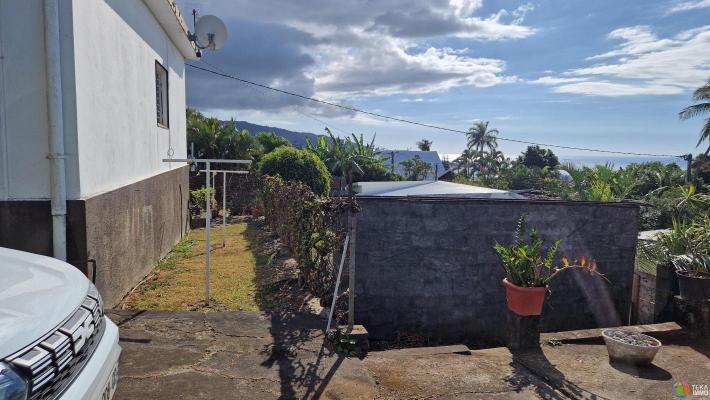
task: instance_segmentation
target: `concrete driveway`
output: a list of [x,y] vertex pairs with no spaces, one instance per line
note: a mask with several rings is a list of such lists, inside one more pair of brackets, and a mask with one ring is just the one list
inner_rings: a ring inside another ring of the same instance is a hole
[[658,337],[664,344],[651,367],[638,368],[610,364],[598,330],[567,332],[543,335],[543,339],[556,339],[556,346],[543,345],[539,350],[511,353],[506,347],[471,351],[464,345],[370,352],[363,360],[338,356],[323,347],[323,320],[311,315],[275,314],[252,312],[148,312],[123,311],[107,313],[120,327],[123,351],[120,367],[122,376],[115,399],[316,399],[530,399],[671,399],[673,385],[682,379],[693,385],[710,385],[710,340],[690,337],[674,323],[632,328]]
[[374,398],[374,383],[364,370],[359,359],[349,359],[330,352],[322,346],[324,321],[311,315],[267,314],[255,312],[148,312],[123,311],[107,313],[119,325],[123,350],[120,365],[121,379],[115,399],[265,399],[288,398]]

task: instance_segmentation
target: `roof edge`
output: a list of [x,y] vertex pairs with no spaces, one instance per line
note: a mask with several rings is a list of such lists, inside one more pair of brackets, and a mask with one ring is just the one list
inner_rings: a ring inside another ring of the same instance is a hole
[[198,50],[194,42],[190,41],[190,33],[189,28],[175,0],[142,0],[144,2],[168,36],[178,49],[185,59],[194,60],[199,59],[198,55]]

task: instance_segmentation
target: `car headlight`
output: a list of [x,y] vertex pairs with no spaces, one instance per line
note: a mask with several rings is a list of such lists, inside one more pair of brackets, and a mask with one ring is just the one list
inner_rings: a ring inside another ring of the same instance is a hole
[[7,364],[0,362],[0,400],[26,400],[27,398],[29,387],[28,382],[19,375]]

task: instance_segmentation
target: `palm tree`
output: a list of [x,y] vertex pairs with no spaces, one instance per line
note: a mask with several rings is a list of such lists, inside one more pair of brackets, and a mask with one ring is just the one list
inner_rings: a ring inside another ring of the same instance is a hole
[[[710,81],[696,90],[693,95],[693,100],[699,102],[699,103],[684,108],[679,114],[680,120],[686,120],[699,115],[706,114],[710,114]],[[706,118],[705,123],[700,132],[699,140],[696,147],[698,147],[705,141],[710,141],[710,118]],[[708,155],[710,152],[710,145],[703,155]]]
[[481,153],[486,147],[490,150],[497,148],[497,136],[499,132],[497,129],[488,129],[489,122],[478,121],[469,129],[467,135],[469,148],[475,148]]
[[416,143],[417,147],[422,151],[430,151],[431,149],[431,145],[434,143],[431,141],[426,139],[422,139]]
[[469,149],[465,149],[462,153],[455,161],[457,165],[457,170],[463,171],[464,177],[469,178],[470,171],[472,163],[477,154],[475,150]]

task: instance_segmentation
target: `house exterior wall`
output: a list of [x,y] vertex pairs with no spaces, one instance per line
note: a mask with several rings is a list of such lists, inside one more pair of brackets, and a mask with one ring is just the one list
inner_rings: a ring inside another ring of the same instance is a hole
[[[174,159],[186,157],[185,72],[184,58],[142,0],[60,1],[60,24],[67,193],[69,199],[80,199],[142,180],[183,165],[162,163],[171,148]],[[48,158],[48,136],[43,13],[42,0],[26,0],[0,3],[0,151],[0,200],[35,200],[50,198],[50,164]],[[159,127],[156,122],[155,61],[159,62],[169,71],[169,129]]]
[[480,200],[466,199],[430,200],[359,198],[360,211],[357,225],[355,322],[365,326],[372,338],[391,338],[398,332],[411,332],[445,340],[467,340],[475,343],[502,344],[505,339],[506,315],[505,293],[501,280],[505,277],[493,246],[496,242],[511,244],[519,215],[526,212],[530,226],[538,227],[543,238],[563,240],[560,255],[592,256],[612,284],[579,271],[566,271],[551,286],[552,296],[547,298],[541,321],[542,330],[553,331],[620,325],[628,321],[637,234],[638,207],[631,205],[518,200]]
[[[79,197],[84,198],[142,180],[173,168],[180,168],[182,164],[166,164],[161,159],[170,158],[168,152],[172,147],[174,158],[186,158],[185,77],[184,58],[142,0],[74,1],[74,6],[74,40],[76,77],[79,161],[81,182]],[[156,120],[155,61],[159,62],[168,70],[169,100],[169,128],[158,127]]]
[[[43,13],[41,0],[0,1],[0,200],[32,200],[49,198],[50,176],[50,163],[47,158],[48,148],[48,133]],[[78,169],[76,155],[76,140],[72,133],[75,127],[73,79],[71,2],[60,2],[60,34],[64,39],[61,44],[62,48],[62,68],[64,112],[64,128],[67,135],[65,142],[67,157],[67,187],[69,192],[78,192]]]
[[[90,276],[89,261],[96,260],[96,283],[106,299],[106,306],[113,305],[144,276],[184,233],[188,198],[188,168],[184,163],[170,164],[161,162],[171,154],[175,158],[186,158],[185,83],[185,54],[180,52],[166,32],[150,10],[163,11],[163,21],[178,23],[167,1],[163,4],[153,0],[151,9],[142,0],[61,0],[60,5],[60,35],[67,192],[67,260]],[[0,184],[0,246],[52,256],[52,222],[50,212],[50,163],[47,157],[48,139],[43,6],[42,0],[0,1]],[[156,119],[155,61],[160,62],[169,72],[169,128],[158,127]]]

